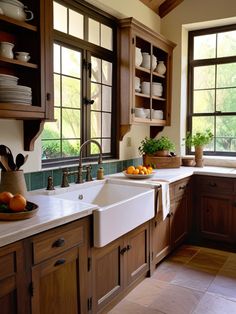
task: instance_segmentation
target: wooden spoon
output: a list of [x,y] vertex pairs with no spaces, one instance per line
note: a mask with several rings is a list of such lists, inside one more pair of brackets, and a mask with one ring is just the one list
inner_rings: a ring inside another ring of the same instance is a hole
[[11,169],[8,164],[8,160],[7,156],[3,155],[5,156],[0,156],[0,159],[1,163],[5,169],[7,171],[11,171]]
[[19,170],[22,165],[24,164],[25,158],[23,154],[19,153],[16,157],[16,170]]

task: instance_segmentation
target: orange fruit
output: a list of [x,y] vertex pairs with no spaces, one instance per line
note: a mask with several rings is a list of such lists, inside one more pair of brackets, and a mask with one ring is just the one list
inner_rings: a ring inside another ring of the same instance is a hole
[[126,171],[127,174],[132,174],[135,169],[135,167],[133,166],[129,166]]
[[19,211],[23,211],[25,208],[27,202],[25,198],[20,194],[15,194],[10,200],[9,204],[9,208],[13,211],[17,212]]
[[150,171],[151,174],[153,172],[153,168],[150,166],[148,166],[148,170]]
[[136,167],[137,169],[142,170],[143,166],[141,165],[140,165]]
[[140,173],[142,175],[146,174],[144,172],[144,171],[141,170]]
[[1,192],[0,195],[0,203],[8,204],[10,200],[13,196],[13,194],[9,192],[5,191],[3,192]]
[[132,174],[139,174],[140,170],[136,168],[133,172]]

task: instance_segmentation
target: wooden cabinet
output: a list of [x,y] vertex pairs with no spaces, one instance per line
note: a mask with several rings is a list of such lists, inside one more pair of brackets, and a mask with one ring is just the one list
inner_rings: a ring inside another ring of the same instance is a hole
[[62,314],[66,313],[75,314],[88,312],[89,289],[88,258],[88,248],[89,226],[88,219],[83,219],[78,221],[56,229],[45,232],[32,238],[33,254],[32,283],[32,314]]
[[[175,44],[166,39],[161,35],[149,29],[133,18],[120,20],[120,91],[121,113],[121,138],[129,131],[131,124],[147,124],[152,126],[151,132],[155,133],[156,127],[162,127],[166,125],[170,125],[171,119],[171,92],[172,52]],[[150,56],[151,63],[150,68],[142,66],[142,64],[138,66],[135,62],[135,55],[136,47],[141,49],[142,53],[145,52]],[[166,72],[164,75],[157,72],[154,62],[155,58],[159,61],[164,61],[166,68]],[[148,82],[149,88],[144,88],[139,89],[135,88],[135,76],[139,79],[142,86],[142,82]],[[152,86],[157,83],[163,88],[163,92],[158,97]],[[146,117],[138,117],[135,108],[142,108],[146,109]],[[163,120],[156,116],[153,110],[159,110],[163,112]]]
[[23,242],[19,242],[3,247],[0,251],[0,310],[1,314],[24,314],[29,313],[29,304],[27,296],[26,281],[26,277],[24,263]]
[[93,313],[99,313],[113,301],[120,297],[131,286],[142,277],[145,277],[149,269],[149,221],[143,225],[137,228],[126,235],[116,240],[102,248],[94,248],[92,256],[92,268],[93,278],[92,282],[93,290]]
[[195,176],[195,187],[198,191],[198,194],[194,197],[196,198],[195,207],[195,216],[194,218],[197,222],[197,227],[195,231],[199,240],[217,240],[217,242],[228,243],[235,242],[233,229],[235,221],[235,184],[234,180],[235,179],[209,176]]
[[[4,118],[9,119],[19,119],[24,120],[24,146],[25,150],[32,150],[34,141],[41,130],[44,119],[53,120],[53,96],[52,63],[52,1],[40,0],[31,1],[29,0],[24,0],[24,4],[33,12],[34,16],[33,20],[28,22],[19,21],[0,14],[0,41],[10,42],[14,44],[14,57],[13,59],[0,56],[0,73],[15,76],[19,78],[18,85],[30,87],[32,91],[32,103],[24,104],[17,100],[5,101],[0,101],[0,119]],[[15,51],[24,51],[30,53],[30,58],[29,62],[20,61],[15,58]]]
[[176,182],[170,185],[170,212],[164,220],[162,211],[158,211],[155,217],[151,222],[151,271],[153,271],[158,263],[165,257],[175,248],[180,245],[184,241],[190,230],[190,226],[192,214],[192,198],[191,179],[187,178]]

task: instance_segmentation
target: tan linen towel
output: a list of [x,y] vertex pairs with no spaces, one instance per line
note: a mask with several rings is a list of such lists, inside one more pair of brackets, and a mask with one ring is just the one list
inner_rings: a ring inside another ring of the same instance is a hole
[[164,221],[170,211],[170,198],[169,187],[169,183],[165,182],[158,182],[161,186],[160,192],[159,192],[157,200],[157,211],[162,210],[163,215],[163,219]]

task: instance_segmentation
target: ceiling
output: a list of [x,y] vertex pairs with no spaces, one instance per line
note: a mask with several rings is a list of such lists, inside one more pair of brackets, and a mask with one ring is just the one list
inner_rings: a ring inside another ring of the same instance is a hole
[[139,0],[142,2],[159,15],[161,18],[168,14],[168,13],[185,0]]

